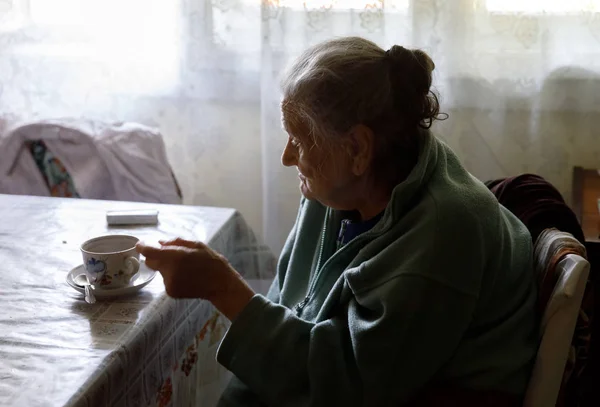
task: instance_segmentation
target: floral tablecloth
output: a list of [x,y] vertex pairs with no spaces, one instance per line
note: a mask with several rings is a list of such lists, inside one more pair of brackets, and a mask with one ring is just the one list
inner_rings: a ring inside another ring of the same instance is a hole
[[[116,202],[0,195],[0,312],[0,405],[5,406],[194,406],[213,406],[231,375],[215,361],[216,349],[229,324],[208,302],[199,300],[173,300],[165,294],[160,274],[137,295],[89,304],[65,282],[67,272],[81,263],[79,244],[90,237],[114,233],[132,234],[149,243],[176,236],[203,241],[226,256],[238,271],[259,291],[265,291],[274,274],[275,259],[267,247],[259,243],[240,215],[232,209],[142,204]],[[141,209],[158,208],[160,224],[152,227],[111,228],[106,225],[105,214],[107,210]]]

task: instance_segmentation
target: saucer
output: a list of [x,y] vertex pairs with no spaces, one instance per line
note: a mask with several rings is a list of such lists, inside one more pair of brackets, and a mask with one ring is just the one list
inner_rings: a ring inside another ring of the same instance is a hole
[[[130,295],[139,291],[153,280],[156,274],[156,271],[149,269],[142,260],[140,263],[139,271],[132,277],[132,285],[117,288],[107,289],[93,287],[94,296],[99,299],[104,298],[109,298],[121,296]],[[83,264],[76,267],[67,273],[66,282],[70,287],[83,294],[85,290],[84,287],[75,284],[74,279],[81,274],[84,274],[84,267]]]

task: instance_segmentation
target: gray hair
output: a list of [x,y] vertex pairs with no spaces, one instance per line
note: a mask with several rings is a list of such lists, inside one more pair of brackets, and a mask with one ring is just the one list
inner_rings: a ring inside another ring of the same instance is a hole
[[439,113],[438,97],[431,91],[432,73],[435,64],[426,53],[420,50],[411,50],[395,45],[386,52],[373,42],[357,37],[345,37],[320,43],[308,49],[293,63],[281,83],[283,95],[282,108],[284,120],[300,121],[308,129],[313,143],[333,147],[336,141],[357,124],[367,125],[375,133],[375,160],[377,176],[386,178],[393,183],[398,183],[415,164],[418,153],[418,140],[422,128],[429,128],[435,119],[443,119]]

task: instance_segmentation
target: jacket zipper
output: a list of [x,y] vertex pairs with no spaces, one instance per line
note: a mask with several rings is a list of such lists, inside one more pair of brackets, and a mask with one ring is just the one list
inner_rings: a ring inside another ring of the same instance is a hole
[[344,241],[344,237],[347,226],[350,221],[348,219],[344,219],[341,224],[340,231],[338,237],[336,251],[341,249],[343,247]]
[[[326,227],[329,219],[329,210],[328,210],[326,219],[327,219],[322,231],[320,246],[320,250],[317,262],[317,267],[315,271],[315,274],[309,287],[306,297],[294,307],[297,316],[300,316],[303,310],[310,301],[316,290],[321,274],[321,264],[324,248]],[[380,231],[374,232],[371,230],[344,246],[340,246],[336,252],[331,256],[325,264],[326,264],[336,255],[340,252],[345,250],[350,246],[356,245],[356,242],[364,240],[368,238],[386,233],[391,227],[391,223],[388,227],[384,227]],[[342,223],[342,227],[344,227],[344,223]],[[338,244],[339,246],[339,239]]]
[[325,222],[321,234],[320,245],[318,258],[314,276],[308,290],[305,298],[299,303],[295,307],[296,313],[299,317],[304,308],[310,300],[313,291],[319,276],[321,265],[324,249],[325,237],[327,225],[329,221],[329,208],[326,214]]

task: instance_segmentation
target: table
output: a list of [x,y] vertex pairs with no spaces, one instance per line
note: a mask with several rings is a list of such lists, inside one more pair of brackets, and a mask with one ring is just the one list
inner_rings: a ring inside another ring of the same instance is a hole
[[600,244],[600,221],[594,219],[584,218],[581,225],[587,242],[591,242],[593,244]]
[[[176,236],[203,241],[226,256],[235,268],[258,290],[264,292],[275,272],[275,258],[267,247],[258,241],[239,213],[230,209],[0,195],[0,279],[0,406],[131,406],[144,405],[163,406],[214,405],[230,376],[215,360],[216,350],[229,322],[207,302],[200,300],[173,300],[165,294],[160,274],[136,296],[97,302],[92,305],[85,303],[81,295],[65,283],[66,272],[81,263],[79,244],[90,237],[114,233],[132,234],[149,243]],[[106,225],[104,213],[108,210],[145,209],[158,208],[160,224],[156,226],[113,228]]]
[[600,170],[596,169],[587,169],[576,166],[573,170],[572,197],[572,208],[580,222],[586,238],[586,242],[593,244],[600,244]]

